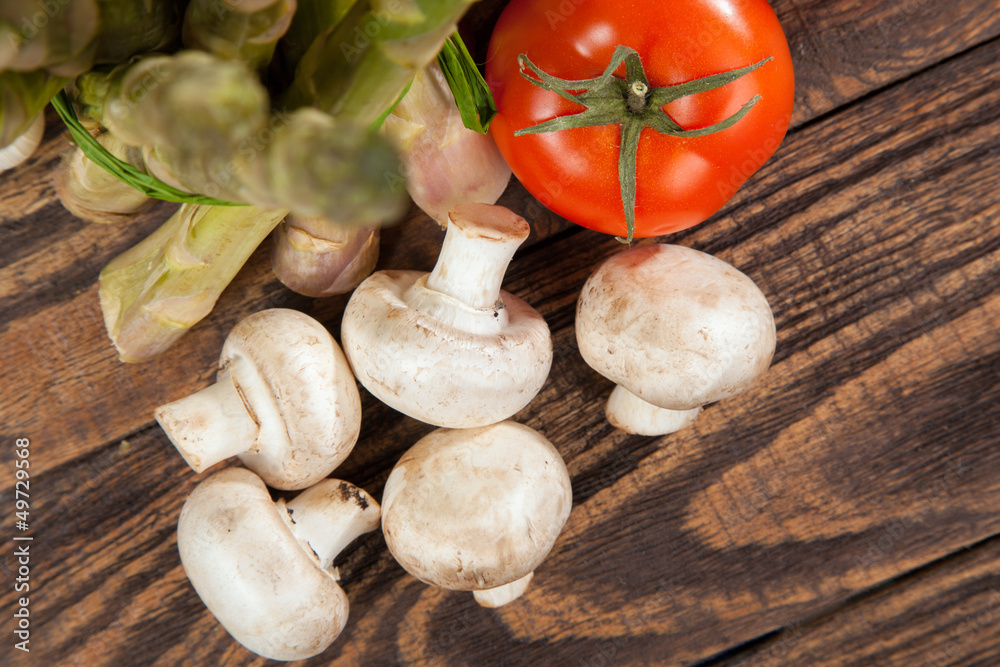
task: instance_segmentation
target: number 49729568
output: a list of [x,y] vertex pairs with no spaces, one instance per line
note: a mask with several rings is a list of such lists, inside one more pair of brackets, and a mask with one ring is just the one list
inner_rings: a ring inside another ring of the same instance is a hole
[[15,480],[15,515],[20,525],[27,524],[29,513],[29,501],[30,475],[28,471],[30,464],[30,450],[28,449],[30,442],[27,438],[16,439]]

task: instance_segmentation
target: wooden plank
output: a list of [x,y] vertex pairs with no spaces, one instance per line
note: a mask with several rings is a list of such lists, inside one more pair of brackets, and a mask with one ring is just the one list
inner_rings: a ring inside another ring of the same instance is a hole
[[[550,236],[520,254],[513,266],[508,286],[541,309],[552,327],[557,351],[553,373],[538,399],[517,417],[550,437],[565,457],[573,478],[575,508],[566,529],[523,600],[494,612],[478,608],[468,595],[430,589],[402,573],[377,534],[363,539],[348,553],[342,568],[354,611],[342,640],[313,665],[339,659],[346,664],[690,664],[842,603],[859,593],[1000,531],[1000,453],[996,448],[1000,415],[1000,227],[1000,166],[993,157],[1000,144],[995,128],[1000,116],[1000,42],[993,42],[799,131],[723,217],[679,237],[683,243],[719,254],[751,275],[772,301],[779,328],[779,354],[763,384],[749,394],[710,407],[692,429],[664,439],[618,434],[603,421],[601,407],[611,385],[588,369],[574,352],[572,324],[574,298],[591,267],[620,249],[614,240],[585,232]],[[194,483],[157,427],[145,427],[123,447],[116,442],[38,473],[39,586],[49,592],[37,602],[38,637],[56,637],[39,652],[54,663],[83,657],[113,664],[263,664],[233,643],[202,608],[178,570],[172,530],[183,498]],[[362,441],[337,474],[380,496],[389,469],[401,453],[428,429],[365,396]],[[259,274],[236,286],[248,303],[264,297]],[[4,590],[0,605],[10,605],[13,592]]]
[[796,69],[797,92],[794,119],[804,121],[859,98],[892,82],[899,81],[924,68],[996,36],[1000,27],[1000,15],[995,2],[984,2],[975,7],[930,0],[904,0],[888,3],[874,3],[861,0],[841,0],[834,2],[819,0],[772,0],[772,5],[786,32]]
[[1000,576],[1000,541],[994,538],[969,550],[929,566],[849,603],[834,613],[789,627],[748,649],[706,664],[712,667],[777,667],[781,665],[827,665],[834,667],[877,665],[888,667],[919,665],[929,667],[966,667],[995,665],[1000,651]]

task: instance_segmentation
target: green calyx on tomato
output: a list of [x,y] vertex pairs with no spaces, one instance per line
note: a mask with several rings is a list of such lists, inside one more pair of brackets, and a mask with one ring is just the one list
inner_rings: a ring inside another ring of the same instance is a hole
[[[777,150],[788,130],[794,110],[794,69],[790,50],[780,23],[767,0],[642,0],[590,2],[574,0],[509,0],[494,28],[486,58],[485,77],[498,109],[489,131],[520,185],[541,205],[566,220],[601,233],[626,238],[628,231],[619,172],[622,141],[622,123],[609,119],[608,124],[537,133],[514,133],[559,117],[578,115],[588,107],[530,81],[542,78],[526,66],[522,54],[544,73],[570,81],[601,79],[620,44],[636,49],[650,89],[677,86],[723,73],[737,74],[748,65],[772,59],[725,85],[678,98],[661,108],[682,131],[710,128],[740,112],[745,104],[760,95],[758,102],[728,129],[700,136],[666,134],[645,128],[640,132],[635,168],[634,239],[649,238],[684,231],[715,216]],[[635,81],[624,61],[614,75],[625,82],[610,81],[620,110],[624,93]],[[644,97],[647,107],[658,109],[651,92]],[[751,224],[751,218],[740,215],[736,225]],[[586,91],[570,88],[565,91],[582,97]]]
[[[535,86],[552,92],[569,101],[582,105],[586,109],[576,114],[561,116],[514,132],[514,136],[554,132],[576,128],[621,125],[621,144],[619,149],[618,166],[621,194],[627,229],[627,237],[616,237],[621,243],[631,243],[635,229],[636,170],[639,141],[643,129],[650,128],[661,134],[676,137],[701,137],[728,129],[741,120],[763,98],[756,94],[736,112],[724,120],[703,128],[685,130],[664,111],[664,106],[682,98],[722,87],[745,76],[772,60],[770,56],[748,66],[670,86],[650,87],[638,52],[628,46],[618,45],[603,75],[592,79],[568,80],[551,76],[533,64],[524,53],[517,58],[521,75]],[[613,74],[625,64],[626,77],[622,79]],[[535,76],[529,75],[524,68],[529,69]]]

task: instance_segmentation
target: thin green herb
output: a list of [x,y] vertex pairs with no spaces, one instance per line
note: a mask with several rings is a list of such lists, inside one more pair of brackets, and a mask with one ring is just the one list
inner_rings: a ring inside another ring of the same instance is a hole
[[371,130],[375,131],[379,130],[388,116],[392,113],[409,91],[412,85],[412,79],[400,94],[392,105],[388,108],[374,121],[370,127]]
[[121,160],[110,153],[81,124],[64,91],[61,91],[52,98],[51,103],[68,128],[75,141],[86,157],[122,181],[150,197],[172,202],[219,206],[244,206],[247,204],[230,202],[201,195],[184,192],[140,171],[133,166]]
[[438,62],[454,96],[465,126],[480,133],[485,134],[497,112],[494,100],[490,90],[466,46],[456,31],[445,43],[438,57]]

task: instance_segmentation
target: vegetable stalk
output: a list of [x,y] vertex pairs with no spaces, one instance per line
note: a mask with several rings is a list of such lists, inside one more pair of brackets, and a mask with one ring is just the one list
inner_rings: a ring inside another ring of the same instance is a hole
[[336,25],[327,29],[316,38],[298,65],[293,83],[282,100],[289,109],[311,104],[335,116],[349,117],[365,124],[372,123],[397,100],[415,74],[434,59],[473,0],[401,0],[394,2],[358,0]]
[[75,84],[76,100],[84,114],[101,123],[127,144],[135,146],[161,146],[173,152],[192,172],[192,181],[204,180],[212,168],[226,164],[237,143],[267,127],[269,102],[267,91],[243,63],[222,60],[203,52],[188,51],[172,56],[158,55],[123,64],[109,71],[92,71],[78,78]]
[[335,26],[358,0],[298,0],[298,5],[289,28],[279,45],[284,63],[288,66],[288,79],[292,78],[294,69],[316,38],[325,31]]
[[158,355],[211,310],[217,298],[253,250],[291,209],[301,216],[380,222],[401,213],[406,199],[387,184],[384,175],[398,164],[394,149],[378,135],[308,107],[289,114],[270,114],[266,92],[244,62],[223,60],[206,53],[191,51],[172,56],[152,56],[108,72],[91,72],[77,79],[78,101],[86,113],[102,123],[127,144],[141,146],[149,172],[190,191],[254,205],[249,207],[185,206],[152,236],[110,263],[101,274],[100,296],[108,332],[124,361],[141,361]]
[[[108,65],[122,62],[138,54],[167,49],[176,43],[181,31],[181,17],[177,10],[180,3],[160,0],[97,0],[99,11],[99,25],[95,45],[95,55],[92,65]],[[69,0],[69,4],[75,4],[78,0]]]
[[269,210],[252,207],[226,207],[183,205],[166,223],[139,244],[112,260],[101,272],[99,292],[106,328],[123,361],[136,362],[151,359],[165,350],[212,310],[221,293],[261,242],[288,212],[284,210]]
[[299,217],[319,217],[341,220],[348,224],[380,224],[395,220],[406,211],[406,194],[392,187],[385,176],[398,162],[396,152],[385,139],[348,121],[339,121],[316,109],[303,108],[286,115],[286,122],[275,129],[270,143],[251,144],[242,146],[232,174],[240,185],[238,195],[256,205],[289,208]]
[[[304,14],[293,23],[291,53],[293,58],[306,40],[313,41],[297,66],[294,82],[282,100],[291,108],[314,105],[337,117],[350,118],[366,125],[377,125],[391,107],[412,95],[411,81],[427,65],[432,62],[472,0],[403,0],[391,3],[374,0],[338,0],[326,3],[315,0],[303,0]],[[367,229],[379,220],[370,217],[348,218],[341,215],[320,215],[284,225],[275,231],[272,262],[279,279],[295,291],[312,296],[324,296],[350,290],[374,268],[378,251],[378,237]],[[384,182],[402,196],[405,166],[401,169],[398,162],[383,171]]]
[[120,62],[136,54],[165,47],[173,41],[179,32],[179,21],[174,3],[144,0],[64,0],[42,3],[32,0],[4,0],[0,5],[0,69],[19,72],[46,71],[52,75],[73,78],[95,65]]
[[30,0],[4,0],[0,5],[0,31],[5,32],[0,59],[0,69],[22,72],[46,70],[57,76],[73,77],[89,68],[96,52],[96,40],[99,29],[99,8],[97,0],[79,0],[75,2],[53,3],[50,9]]
[[7,71],[0,73],[0,149],[8,146],[16,139],[26,133],[34,120],[42,111],[51,98],[64,86],[68,83],[68,79],[51,75],[44,72],[32,72],[26,73]]
[[143,0],[64,0],[42,4],[34,0],[3,0],[0,4],[0,149],[23,134],[32,120],[58,91],[74,77],[98,64],[124,61],[136,54],[169,45],[179,33],[179,23],[174,3]]
[[[56,190],[64,207],[79,218],[95,223],[110,223],[122,221],[147,208],[154,201],[145,194],[129,185],[86,157],[80,148],[76,148],[65,157],[54,179]],[[97,141],[110,153],[123,161],[138,167],[143,164],[142,154],[139,149],[125,145],[110,132],[104,132],[97,137]]]
[[395,152],[385,140],[348,122],[338,122],[316,109],[302,109],[290,114],[269,114],[267,92],[243,62],[223,60],[206,53],[189,51],[173,56],[152,56],[105,73],[88,73],[77,80],[78,100],[86,113],[102,123],[126,143],[146,148],[148,170],[160,179],[188,191],[260,207],[289,209],[302,216],[321,216],[349,220],[386,220],[402,212],[405,199],[385,182],[384,174],[396,166]]
[[241,60],[254,69],[263,69],[270,63],[279,39],[286,33],[297,10],[297,0],[192,0],[186,10],[183,31],[183,42],[186,47],[206,51],[225,59]]

